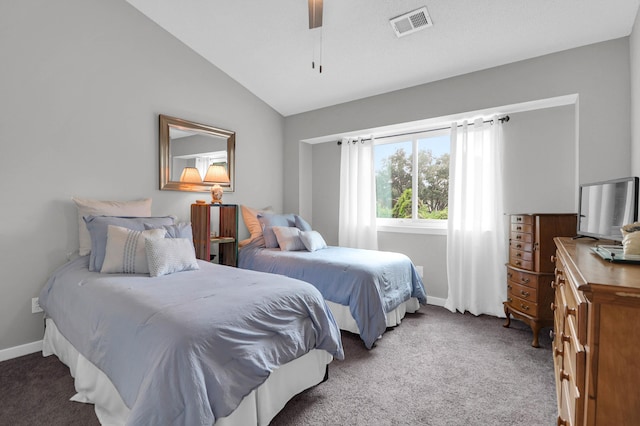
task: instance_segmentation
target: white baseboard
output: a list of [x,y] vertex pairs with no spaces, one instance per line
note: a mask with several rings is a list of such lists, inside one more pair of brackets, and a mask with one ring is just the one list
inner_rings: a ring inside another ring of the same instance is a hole
[[444,307],[446,300],[447,299],[432,297],[427,295],[427,304],[434,305],[442,307]]
[[26,355],[33,353],[42,351],[43,341],[42,340],[33,342],[1,350],[0,351],[0,362],[11,359]]

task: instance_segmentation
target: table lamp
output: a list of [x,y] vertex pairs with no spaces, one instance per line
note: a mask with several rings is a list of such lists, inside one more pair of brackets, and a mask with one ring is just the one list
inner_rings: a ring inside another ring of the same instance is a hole
[[208,169],[205,177],[203,182],[210,183],[214,183],[211,189],[212,203],[215,204],[222,204],[223,189],[219,184],[225,184],[230,182],[226,169],[222,166],[218,165],[210,165]]

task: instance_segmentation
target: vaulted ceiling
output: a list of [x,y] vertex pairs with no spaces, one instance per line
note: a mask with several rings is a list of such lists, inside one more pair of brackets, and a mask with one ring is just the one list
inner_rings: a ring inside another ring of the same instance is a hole
[[[308,0],[126,0],[132,5],[285,116],[379,94],[559,51],[626,36],[632,31],[640,0],[323,0],[323,27],[309,30]],[[389,22],[390,19],[425,6],[434,25],[398,39]]]

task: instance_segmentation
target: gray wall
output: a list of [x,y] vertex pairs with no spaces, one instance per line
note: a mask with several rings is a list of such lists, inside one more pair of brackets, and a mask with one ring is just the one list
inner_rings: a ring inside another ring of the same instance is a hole
[[307,191],[299,186],[299,176],[307,172],[299,166],[299,141],[329,135],[486,109],[573,94],[579,95],[577,112],[579,145],[579,182],[597,181],[629,174],[631,166],[630,153],[630,77],[629,38],[621,38],[489,69],[427,84],[296,115],[285,118],[285,176],[284,207],[288,212],[301,210],[300,194]]
[[578,191],[575,180],[576,173],[577,151],[575,129],[575,104],[561,107],[548,108],[509,114],[511,120],[503,126],[504,144],[504,201],[505,213],[525,213],[529,212],[550,213],[565,213],[576,212]]
[[26,0],[18,2],[3,1],[0,8],[0,189],[3,199],[0,229],[0,350],[40,340],[43,335],[42,314],[32,314],[30,299],[38,295],[48,276],[67,259],[66,254],[79,248],[76,213],[70,197],[125,200],[146,197],[153,197],[152,213],[156,215],[176,214],[180,220],[189,220],[189,206],[196,198],[207,198],[206,194],[158,190],[158,114],[165,114],[237,131],[236,193],[225,195],[225,201],[258,206],[269,205],[281,211],[283,196],[283,117],[221,71],[200,57],[124,1],[77,0],[49,1]]

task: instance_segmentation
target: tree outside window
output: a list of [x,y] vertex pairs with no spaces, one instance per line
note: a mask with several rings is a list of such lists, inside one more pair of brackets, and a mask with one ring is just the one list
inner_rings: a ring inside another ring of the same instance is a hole
[[374,154],[376,181],[376,210],[378,218],[419,219],[446,220],[448,216],[448,193],[450,138],[447,131],[422,133],[407,137],[376,141]]

